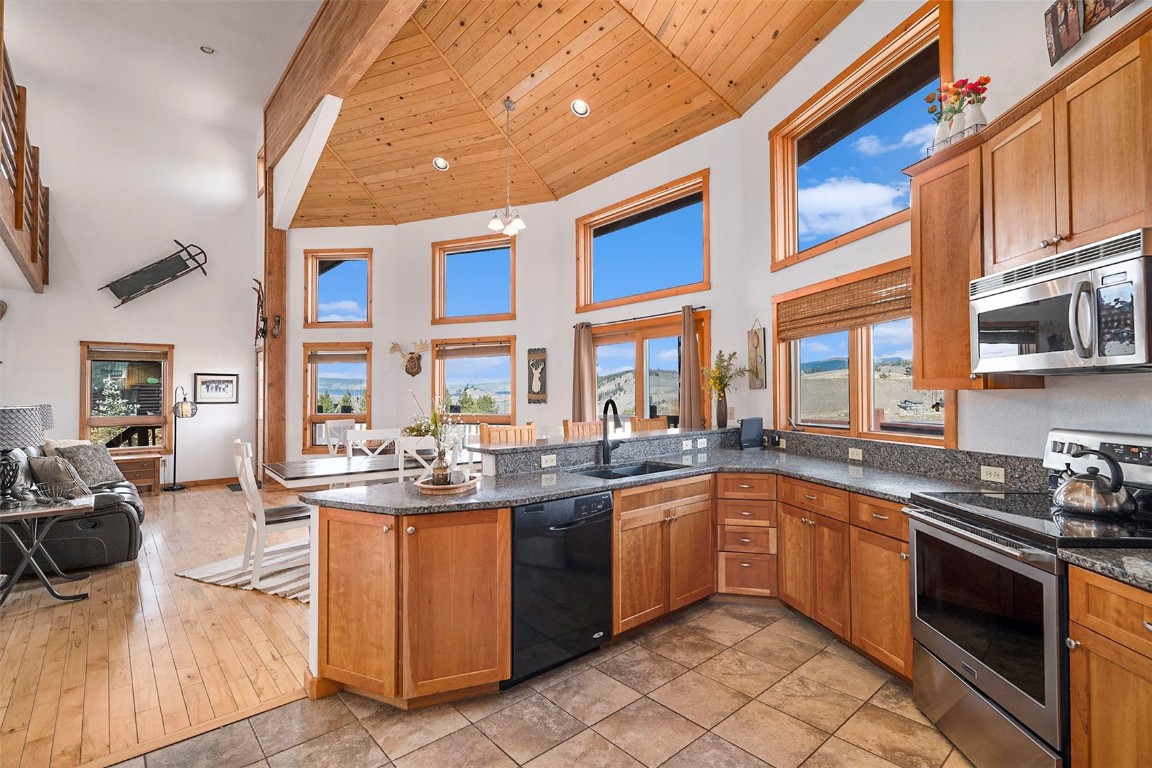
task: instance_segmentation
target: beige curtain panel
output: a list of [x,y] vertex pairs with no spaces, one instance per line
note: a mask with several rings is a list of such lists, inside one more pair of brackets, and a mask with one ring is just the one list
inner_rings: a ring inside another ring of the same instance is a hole
[[681,372],[680,385],[680,427],[691,428],[704,426],[702,404],[702,376],[695,316],[691,305],[684,305],[681,312],[681,349],[680,368]]
[[777,338],[786,341],[909,317],[911,310],[911,271],[906,268],[781,302],[777,306]]
[[574,338],[572,405],[572,420],[578,422],[597,420],[596,407],[596,391],[597,381],[591,323],[583,322],[575,325]]

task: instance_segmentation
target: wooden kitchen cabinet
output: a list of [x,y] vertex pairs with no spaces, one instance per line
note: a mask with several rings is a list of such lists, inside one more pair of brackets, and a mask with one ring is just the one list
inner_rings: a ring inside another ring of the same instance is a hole
[[852,643],[883,664],[907,678],[912,676],[912,643],[910,601],[910,566],[908,544],[896,538],[853,526],[850,533],[851,587],[851,635]]
[[717,591],[723,594],[735,594],[766,597],[778,596],[777,550],[777,505],[778,481],[775,475],[744,473],[723,473],[717,479]]
[[1152,630],[1148,629],[1152,615],[1152,594],[1073,566],[1069,571],[1069,637],[1072,646],[1069,653],[1072,764],[1080,768],[1135,768],[1152,764],[1152,686]]
[[782,504],[779,511],[779,593],[783,601],[819,622],[840,636],[848,637],[850,629],[849,525],[842,521]]
[[614,493],[613,634],[625,632],[715,592],[715,553],[712,476],[704,476],[628,488]]
[[778,511],[779,565],[779,592],[782,600],[805,615],[811,615],[812,576],[812,539],[808,524],[808,512],[786,505],[781,505]]

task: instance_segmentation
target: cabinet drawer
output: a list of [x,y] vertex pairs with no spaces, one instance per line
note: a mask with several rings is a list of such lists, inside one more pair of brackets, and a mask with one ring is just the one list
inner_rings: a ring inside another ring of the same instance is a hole
[[763,474],[740,474],[726,473],[718,476],[718,498],[771,500],[776,498],[777,486],[775,475]]
[[725,552],[734,552],[772,554],[777,554],[777,529],[768,527],[719,525],[718,530],[718,550]]
[[155,475],[154,470],[150,469],[135,470],[123,469],[121,471],[126,480],[136,483],[140,481],[147,483],[153,482]]
[[717,503],[717,516],[719,524],[733,525],[776,526],[776,501],[743,501],[719,499]]
[[720,593],[771,596],[777,595],[777,555],[761,554],[748,554],[723,552],[719,554],[718,580]]
[[850,501],[851,524],[906,542],[909,540],[907,518],[903,511],[903,505],[897,503],[852,493]]
[[842,522],[849,522],[849,492],[817,484],[790,478],[780,478],[779,485],[779,499],[795,507],[822,514]]
[[1148,657],[1152,657],[1152,593],[1134,587],[1077,567],[1070,567],[1069,572],[1069,619],[1114,641]]
[[126,473],[130,471],[152,471],[154,466],[153,462],[149,460],[123,460],[115,462],[116,466],[120,469],[122,473]]
[[688,504],[700,501],[712,501],[712,475],[706,475],[640,486],[614,492],[614,508],[617,513],[625,513],[635,510],[671,504],[678,505]]

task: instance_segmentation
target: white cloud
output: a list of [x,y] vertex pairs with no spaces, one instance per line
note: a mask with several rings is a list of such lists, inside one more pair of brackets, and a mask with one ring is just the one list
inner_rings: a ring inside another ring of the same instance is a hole
[[828,345],[821,342],[811,341],[805,341],[802,346],[804,352],[808,353],[808,352],[817,354],[828,353],[832,352],[832,348]]
[[655,359],[660,362],[673,362],[679,360],[679,354],[678,350],[672,349],[667,349],[659,352],[655,355]]
[[908,185],[890,185],[863,181],[850,177],[833,177],[818,185],[798,190],[799,231],[802,236],[821,235],[839,235],[870,223],[907,207]]
[[324,322],[363,321],[367,316],[367,312],[358,302],[350,300],[341,300],[329,302],[322,302],[317,305],[319,320]]
[[866,135],[859,138],[853,143],[853,148],[860,153],[867,156],[874,156],[904,148],[913,147],[920,149],[925,149],[930,146],[934,138],[937,124],[933,122],[908,131],[896,142],[886,143],[881,137],[874,135]]

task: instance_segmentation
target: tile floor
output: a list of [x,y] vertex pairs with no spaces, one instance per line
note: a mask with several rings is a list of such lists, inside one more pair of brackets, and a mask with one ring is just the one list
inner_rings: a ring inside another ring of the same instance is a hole
[[834,639],[825,629],[785,608],[729,602],[714,598],[633,634],[597,652],[506,691],[483,698],[406,712],[346,692],[320,701],[301,700],[121,764],[120,768],[313,768],[441,768],[524,765],[539,768],[657,766],[673,768],[798,768],[964,768],[970,765],[913,705],[908,687]]

